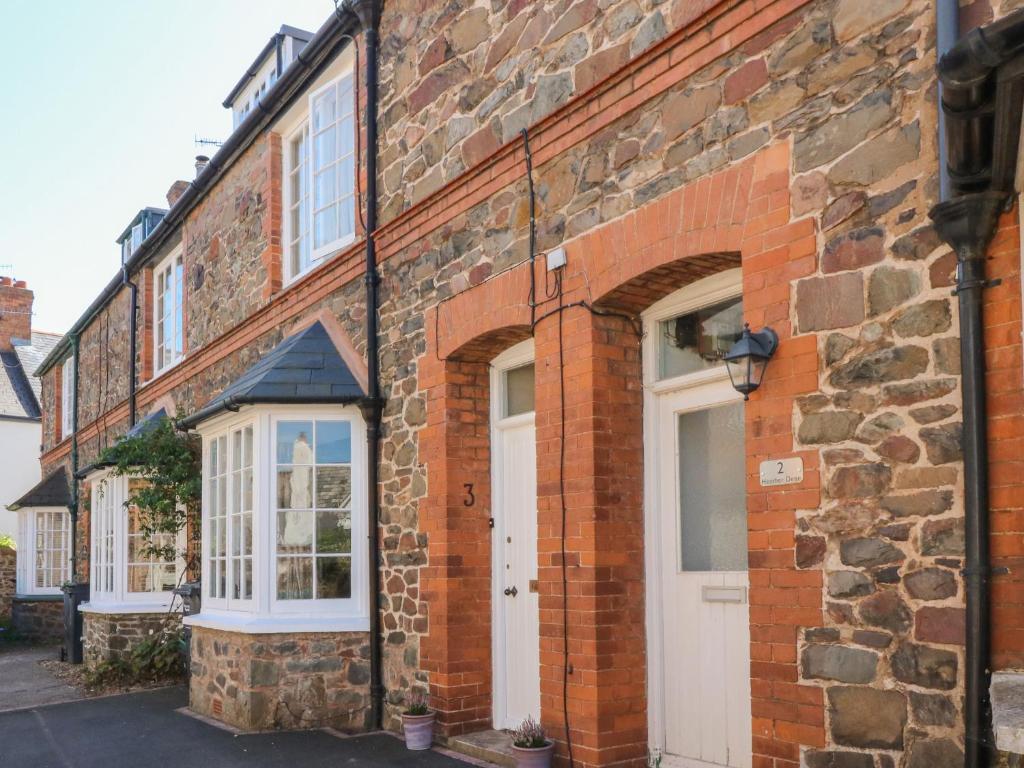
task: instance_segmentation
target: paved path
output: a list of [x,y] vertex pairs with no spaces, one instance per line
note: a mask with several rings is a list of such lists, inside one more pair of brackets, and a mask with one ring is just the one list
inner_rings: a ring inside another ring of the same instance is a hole
[[4,768],[137,768],[141,766],[199,766],[208,768],[382,768],[386,766],[408,766],[412,768],[465,768],[467,764],[436,752],[408,752],[400,740],[382,733],[342,739],[322,731],[264,733],[239,736],[175,711],[187,703],[187,690],[182,686],[86,700],[0,714],[0,765]]
[[0,649],[0,712],[9,710],[77,700],[82,698],[81,692],[57,679],[38,662],[45,660],[59,658],[59,647],[15,646]]

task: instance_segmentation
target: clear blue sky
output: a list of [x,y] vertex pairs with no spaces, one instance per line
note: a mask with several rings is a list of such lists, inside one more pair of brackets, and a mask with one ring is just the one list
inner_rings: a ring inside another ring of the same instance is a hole
[[194,136],[223,140],[231,131],[231,115],[220,103],[281,23],[315,31],[335,9],[330,0],[0,0],[0,28],[5,30],[8,48],[0,138],[5,151],[0,171],[0,265],[0,273],[27,280],[35,295],[34,329],[65,333],[120,266],[115,239],[139,209],[148,205],[166,207],[165,192],[174,180],[194,177],[194,155],[215,150],[194,145]]

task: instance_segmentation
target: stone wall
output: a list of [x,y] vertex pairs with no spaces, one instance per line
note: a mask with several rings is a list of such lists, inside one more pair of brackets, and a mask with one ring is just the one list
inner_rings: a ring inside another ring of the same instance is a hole
[[[459,354],[498,347],[476,344],[479,316],[445,310],[450,297],[469,293],[528,258],[528,201],[521,154],[507,154],[464,176],[524,125],[555,114],[530,130],[535,152],[539,250],[577,243],[607,224],[621,233],[608,260],[647,259],[635,249],[684,188],[703,190],[684,210],[690,229],[725,193],[709,181],[739,170],[759,152],[785,151],[785,166],[764,180],[764,211],[776,216],[734,247],[744,269],[745,311],[752,323],[771,324],[808,355],[772,362],[768,381],[789,381],[796,405],[771,414],[752,399],[750,433],[758,447],[806,456],[810,488],[752,501],[757,591],[753,631],[755,748],[759,757],[789,768],[803,757],[808,765],[952,765],[959,751],[962,686],[962,489],[956,308],[949,296],[954,259],[927,224],[926,212],[936,200],[937,169],[932,5],[919,0],[874,3],[846,0],[762,4],[754,14],[745,3],[568,2],[387,3],[383,25],[382,104],[381,360],[385,410],[381,474],[386,686],[392,717],[412,686],[450,684],[436,659],[422,657],[422,647],[448,618],[445,593],[421,591],[426,567],[460,587],[462,560],[435,558],[447,544],[447,520],[424,523],[428,471],[438,458],[419,442],[428,419],[426,369],[442,358],[427,339],[457,329],[468,337]],[[140,392],[141,405],[169,393],[184,414],[206,401],[285,335],[291,322],[322,309],[332,313],[363,351],[363,286],[356,248],[281,293],[275,291],[272,142],[258,142],[186,226],[190,359]],[[257,652],[225,639],[204,650],[206,713],[225,717],[230,685],[217,679],[216,665]],[[701,13],[713,6],[714,21],[676,36],[684,6]],[[465,687],[477,716],[489,708],[487,682],[475,679]],[[409,207],[451,180],[456,190],[419,214]],[[83,455],[92,455],[108,438],[98,426],[85,438]],[[607,85],[596,80],[626,61],[640,62]],[[116,411],[102,427],[109,434],[122,426],[124,414]],[[524,333],[520,327],[485,340],[509,342]],[[485,397],[479,388],[453,382],[469,399]],[[713,239],[696,241],[709,254],[725,247]],[[594,85],[579,110],[565,103]],[[548,683],[562,673],[548,657]],[[638,53],[660,37],[665,40],[644,57]],[[643,719],[641,693],[631,727]],[[557,707],[544,720],[558,727]]]
[[16,591],[16,552],[13,548],[5,547],[0,547],[0,621],[10,619],[12,612],[12,601]]
[[85,666],[91,669],[101,662],[117,658],[126,659],[135,645],[141,640],[161,631],[168,623],[180,624],[181,619],[180,614],[156,613],[137,613],[110,614],[90,612],[83,612],[83,653]]
[[35,641],[45,642],[62,640],[64,636],[63,597],[57,596],[53,598],[15,598],[13,605],[13,624],[18,636]]
[[364,730],[370,721],[368,636],[364,633],[314,633],[251,635],[193,627],[191,649],[190,708],[197,713],[215,718],[246,731],[332,727],[346,732]]

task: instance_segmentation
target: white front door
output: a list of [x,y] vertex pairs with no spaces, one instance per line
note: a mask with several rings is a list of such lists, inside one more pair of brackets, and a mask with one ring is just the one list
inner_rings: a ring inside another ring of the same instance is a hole
[[653,608],[660,612],[662,696],[661,735],[662,765],[695,768],[702,766],[750,767],[751,763],[750,645],[747,561],[747,534],[743,403],[726,379],[656,396],[657,514],[655,534],[660,538],[660,600]]
[[536,434],[534,417],[532,341],[513,348],[495,361],[492,370],[492,513],[494,520],[493,538],[494,664],[494,728],[515,728],[528,716],[540,720],[539,616],[537,531]]

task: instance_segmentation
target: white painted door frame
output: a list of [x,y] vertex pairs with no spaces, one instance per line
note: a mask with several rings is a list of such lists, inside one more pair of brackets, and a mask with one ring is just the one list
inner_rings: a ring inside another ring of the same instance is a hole
[[[647,658],[648,742],[651,755],[662,755],[665,748],[665,709],[664,628],[661,607],[663,603],[662,574],[664,559],[672,555],[661,535],[661,482],[663,474],[660,444],[659,401],[662,396],[695,388],[703,389],[709,393],[708,405],[715,401],[724,402],[721,387],[730,384],[725,366],[660,381],[658,377],[658,326],[659,322],[742,294],[742,274],[738,267],[704,278],[658,301],[642,314],[644,332],[642,350],[644,394],[644,535],[645,567],[645,629]],[[699,767],[702,763],[674,761],[676,765]]]
[[[505,418],[503,411],[505,389],[504,378],[505,372],[534,362],[534,340],[529,339],[508,349],[492,361],[490,371],[491,514],[493,519],[491,576],[492,599],[492,702],[494,727],[499,729],[512,726],[507,708],[509,689],[509,671],[506,665],[508,654],[508,637],[506,617],[508,597],[504,593],[504,573],[507,529],[505,512],[502,508],[501,490],[504,474],[503,431],[535,426],[534,411]],[[537,711],[530,713],[539,720],[539,680],[540,672],[539,663],[533,672],[538,682]],[[529,584],[519,586],[520,596],[529,599]],[[534,639],[539,654],[539,634]],[[530,675],[530,670],[520,670],[518,674]],[[536,539],[532,549],[536,558]],[[532,507],[536,516],[536,501]],[[534,485],[534,499],[536,499],[536,485]]]

